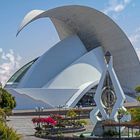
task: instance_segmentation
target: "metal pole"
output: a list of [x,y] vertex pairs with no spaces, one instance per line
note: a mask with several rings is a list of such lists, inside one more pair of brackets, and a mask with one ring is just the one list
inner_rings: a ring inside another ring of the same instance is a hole
[[[60,133],[60,120],[58,120],[59,127],[58,131],[59,130]],[[59,113],[60,116],[60,109],[61,105],[58,105]]]
[[[41,116],[41,111],[42,113],[44,108],[42,107],[36,107],[35,110],[38,114],[39,116],[39,120]],[[38,124],[38,125],[40,129],[40,121]]]
[[128,128],[128,139],[129,137],[129,126]]
[[60,114],[60,105],[58,106],[59,110],[59,116]]
[[41,110],[40,106],[38,109],[39,117],[40,119],[41,113],[40,115]]
[[119,139],[121,139],[121,134],[120,123],[120,117],[119,119]]
[[65,119],[66,117],[66,104],[65,106]]

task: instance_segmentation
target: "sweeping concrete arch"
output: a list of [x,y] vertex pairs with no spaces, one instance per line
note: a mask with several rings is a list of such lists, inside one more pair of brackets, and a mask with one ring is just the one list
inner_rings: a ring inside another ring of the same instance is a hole
[[85,46],[87,50],[90,50],[95,48],[99,46],[103,47],[104,51],[110,51],[114,58],[114,68],[121,84],[125,88],[133,90],[137,84],[138,85],[140,83],[140,79],[137,75],[139,74],[140,68],[139,61],[135,51],[131,43],[127,37],[114,21],[104,14],[92,8],[87,7],[83,6],[71,5],[73,6],[65,6],[52,9],[47,11],[39,10],[34,10],[27,14],[23,20],[17,34],[28,24],[31,22],[40,18],[49,17],[52,21],[55,26],[59,36],[61,40],[73,34],[77,34]]

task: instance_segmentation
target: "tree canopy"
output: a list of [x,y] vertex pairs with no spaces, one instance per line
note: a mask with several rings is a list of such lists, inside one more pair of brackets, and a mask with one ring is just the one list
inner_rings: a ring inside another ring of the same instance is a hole
[[140,108],[133,108],[129,109],[130,114],[131,112],[132,122],[140,122]]
[[140,85],[139,85],[135,87],[135,91],[138,92],[140,92]]
[[0,108],[7,108],[12,110],[13,109],[17,106],[16,105],[15,97],[14,97],[6,90],[2,88],[0,88]]

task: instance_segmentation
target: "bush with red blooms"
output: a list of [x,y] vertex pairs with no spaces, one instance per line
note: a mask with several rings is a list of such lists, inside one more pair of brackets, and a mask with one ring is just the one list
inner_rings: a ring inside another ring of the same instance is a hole
[[84,127],[84,123],[79,120],[75,121],[74,120],[72,124],[71,118],[72,119],[74,118],[70,117],[76,114],[74,113],[71,110],[69,111],[73,113],[69,113],[71,116],[67,118],[66,119],[66,115],[65,118],[58,114],[52,114],[48,117],[38,117],[32,118],[32,121],[35,126],[35,130],[36,129],[35,135],[40,137],[42,134],[42,136],[47,135],[51,135],[60,134],[60,133],[68,131],[74,128],[74,129],[76,128],[80,129],[78,128]]
[[59,120],[63,120],[64,119],[61,115],[57,114],[51,114],[51,116],[54,120],[58,121]]
[[63,119],[65,118],[58,114],[51,114],[51,117],[55,120],[57,121],[56,127],[57,127],[61,128],[59,127],[64,128],[66,126],[65,122],[67,122]]
[[54,126],[57,124],[57,121],[55,120],[51,117],[46,117],[48,118],[33,118],[32,121],[33,123],[38,125],[39,124],[46,124]]

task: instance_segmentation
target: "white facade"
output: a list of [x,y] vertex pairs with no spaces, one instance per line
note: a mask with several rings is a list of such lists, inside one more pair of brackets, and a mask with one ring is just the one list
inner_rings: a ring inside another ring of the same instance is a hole
[[[74,107],[87,91],[98,84],[102,73],[105,67],[104,58],[104,51],[110,51],[113,56],[114,60],[114,68],[122,87],[128,90],[133,91],[136,85],[140,84],[140,77],[138,76],[140,69],[139,61],[137,56],[134,50],[132,45],[126,36],[118,26],[108,17],[102,13],[94,9],[88,7],[80,6],[65,6],[63,7],[59,7],[48,11],[36,10],[31,11],[23,20],[17,34],[28,24],[33,21],[40,18],[49,17],[55,25],[56,29],[61,40],[58,44],[55,45],[46,52],[36,60],[22,77],[18,83],[16,83],[16,88],[12,90],[21,94],[27,95],[36,100],[42,101],[50,107],[54,107],[60,105],[66,105],[69,107]],[[11,88],[15,83],[9,83],[5,87]]]
[[[104,67],[103,54],[101,47],[100,47],[88,52],[72,63],[66,68],[61,71],[57,76],[44,84],[40,89],[40,87],[36,87],[36,82],[34,85],[33,81],[31,87],[22,87],[23,84],[24,86],[24,77],[26,78],[27,72],[21,81],[22,84],[18,84],[20,85],[14,90],[18,92],[18,93],[25,94],[37,100],[41,100],[45,102],[53,107],[55,107],[61,104],[62,105],[66,105],[69,107],[74,107],[86,92],[96,85],[97,85]],[[36,65],[38,64],[40,59],[42,60],[41,56],[36,63]],[[36,75],[32,71],[32,77],[35,77]],[[38,77],[39,82],[42,78],[43,77]],[[31,67],[29,72],[33,70],[31,69],[35,67]],[[26,82],[25,80],[25,84],[28,83],[28,78]],[[45,68],[41,70],[43,70],[46,72]],[[71,42],[71,38],[70,36],[70,40]]]

